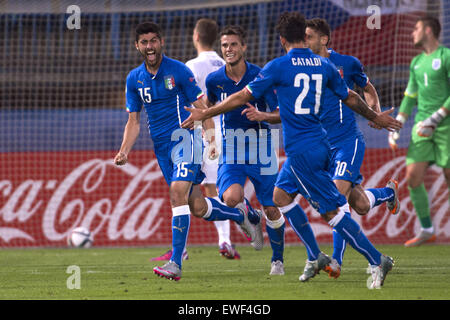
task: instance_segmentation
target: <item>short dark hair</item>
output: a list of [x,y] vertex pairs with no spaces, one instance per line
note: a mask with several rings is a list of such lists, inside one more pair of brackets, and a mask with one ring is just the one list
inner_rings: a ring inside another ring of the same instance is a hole
[[331,39],[331,29],[329,25],[325,19],[321,18],[313,18],[306,21],[306,27],[310,28],[314,30],[320,34],[322,36],[327,36],[328,40],[327,45],[328,45]]
[[439,19],[436,18],[432,16],[423,16],[425,17],[421,17],[416,21],[422,21],[424,27],[430,27],[435,38],[438,39],[440,35],[441,29],[441,25]]
[[234,25],[228,25],[222,29],[220,33],[220,37],[224,36],[225,35],[236,35],[240,38],[241,44],[245,45],[247,36],[246,32],[242,27]]
[[154,33],[159,37],[157,38],[162,39],[162,31],[160,27],[156,24],[152,22],[143,22],[136,26],[135,31],[135,38],[137,43],[140,35],[150,33]]
[[204,46],[210,47],[212,48],[217,38],[217,36],[219,29],[217,24],[215,20],[207,18],[202,18],[197,21],[195,28],[199,36],[199,40],[200,44]]
[[302,42],[300,41],[305,41],[305,37],[306,21],[303,15],[298,12],[284,12],[279,18],[276,26],[276,30],[279,34],[281,36],[291,43]]

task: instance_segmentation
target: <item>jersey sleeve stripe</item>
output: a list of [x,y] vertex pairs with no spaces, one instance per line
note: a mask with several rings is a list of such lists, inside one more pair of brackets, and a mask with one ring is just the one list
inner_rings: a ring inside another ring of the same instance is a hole
[[197,95],[197,100],[198,100],[204,97],[205,94],[202,92]]

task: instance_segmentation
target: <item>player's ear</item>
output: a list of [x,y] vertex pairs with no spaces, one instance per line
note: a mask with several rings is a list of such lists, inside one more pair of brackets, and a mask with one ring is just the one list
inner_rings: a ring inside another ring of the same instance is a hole
[[139,48],[138,43],[139,42],[135,41],[135,47],[139,52]]
[[195,30],[197,29],[194,29],[193,34],[193,39],[194,41],[198,41],[199,40],[199,36],[197,31]]
[[280,42],[283,48],[285,48],[286,43],[286,39],[280,35],[279,39],[280,37]]

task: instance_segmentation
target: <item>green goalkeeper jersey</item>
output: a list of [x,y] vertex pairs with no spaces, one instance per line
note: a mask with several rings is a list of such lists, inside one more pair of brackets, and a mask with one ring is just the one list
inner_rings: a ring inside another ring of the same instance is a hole
[[[405,92],[405,96],[402,101],[399,111],[410,115],[414,106],[417,104],[418,109],[415,118],[415,122],[422,121],[429,117],[442,106],[450,110],[450,49],[441,45],[435,51],[428,55],[423,52],[417,56],[413,58],[410,67],[410,72],[408,85]],[[448,116],[445,122],[450,120]]]

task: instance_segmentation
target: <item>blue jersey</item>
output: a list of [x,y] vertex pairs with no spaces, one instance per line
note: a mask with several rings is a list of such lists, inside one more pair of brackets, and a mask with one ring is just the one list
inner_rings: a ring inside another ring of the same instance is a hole
[[[213,104],[219,101],[225,100],[228,96],[241,90],[260,73],[261,68],[253,64],[246,62],[247,69],[242,79],[237,83],[229,78],[226,73],[226,67],[224,66],[216,71],[209,74],[206,80],[206,84],[208,100]],[[262,128],[264,129],[268,129],[269,125],[265,122],[250,121],[246,116],[242,116],[241,112],[248,106],[244,105],[221,115],[221,121],[222,129],[248,129],[253,128],[257,130]],[[267,90],[267,94],[258,99],[249,102],[261,111],[267,111],[267,107],[272,111],[276,110],[278,104],[277,99],[273,90]]]
[[[229,78],[226,73],[225,65],[216,71],[209,74],[206,79],[206,85],[208,100],[214,104],[219,101],[225,100],[228,96],[241,90],[260,73],[261,68],[253,64],[246,62],[246,72],[241,80],[237,83]],[[264,129],[269,129],[268,123],[264,122],[250,121],[245,115],[241,115],[242,111],[248,106],[244,105],[221,115],[221,125],[223,141],[222,145],[224,153],[222,151],[223,162],[227,161],[226,158],[226,135],[229,129],[244,129],[242,130],[255,129],[256,137],[260,137],[259,130]],[[248,102],[265,113],[268,109],[271,111],[277,110],[278,104],[277,98],[274,92],[273,88],[267,88],[263,94],[257,99]],[[238,155],[242,155],[234,152],[235,156],[234,161]],[[248,146],[245,150],[251,150]],[[270,131],[269,135],[267,136],[270,140]],[[247,154],[246,161],[249,159]]]
[[128,112],[140,112],[143,104],[145,108],[148,118],[148,124],[151,136],[155,143],[164,143],[170,141],[172,132],[177,129],[181,128],[181,123],[191,114],[183,108],[190,105],[203,95],[202,90],[197,86],[194,75],[187,66],[181,62],[167,57],[163,55],[161,64],[156,75],[150,74],[146,68],[145,63],[134,69],[128,74],[126,82],[126,107]]
[[326,133],[320,121],[319,115],[323,102],[323,93],[328,87],[340,100],[345,100],[348,95],[348,88],[336,69],[327,59],[315,54],[309,48],[294,48],[285,55],[269,62],[261,71],[257,78],[248,84],[247,88],[254,98],[259,98],[268,88],[273,87],[277,94],[283,131],[284,146],[287,155],[301,154],[308,149],[313,149],[320,142],[326,139]]
[[[323,126],[327,133],[328,138],[331,145],[335,145],[340,141],[344,140],[350,137],[363,136],[357,124],[353,110],[346,106],[339,97],[330,90],[325,90],[323,93],[324,98],[323,103],[323,108],[321,108],[320,117]],[[348,87],[353,90],[355,84],[362,88],[366,86],[368,82],[368,78],[364,72],[363,67],[358,59],[352,56],[344,55],[338,53],[332,50],[328,50],[330,55],[328,59],[335,65]]]

